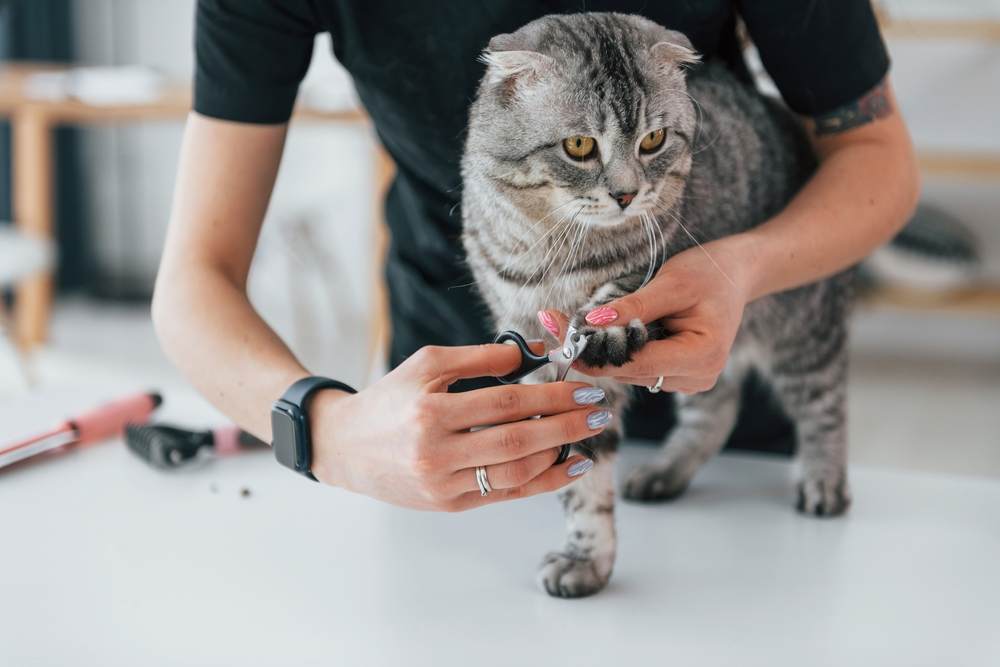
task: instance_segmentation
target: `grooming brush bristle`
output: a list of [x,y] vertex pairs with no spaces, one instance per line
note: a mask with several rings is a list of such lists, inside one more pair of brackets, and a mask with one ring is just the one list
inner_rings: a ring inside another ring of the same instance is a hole
[[148,463],[157,467],[162,467],[162,462],[154,453],[154,444],[156,437],[156,432],[151,428],[141,425],[131,423],[126,425],[125,432],[127,446],[135,453]]
[[130,449],[152,466],[161,469],[173,469],[196,457],[202,447],[210,446],[212,442],[212,435],[210,431],[192,431],[163,424],[129,424],[126,428],[126,442]]

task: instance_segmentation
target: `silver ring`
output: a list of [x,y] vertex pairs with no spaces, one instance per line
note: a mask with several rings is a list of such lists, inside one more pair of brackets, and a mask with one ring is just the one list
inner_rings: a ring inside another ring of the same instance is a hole
[[475,470],[477,483],[482,496],[486,496],[493,490],[488,480],[485,466],[478,466]]
[[651,393],[655,394],[660,392],[662,385],[664,381],[664,376],[658,376],[657,382],[653,385],[646,388]]

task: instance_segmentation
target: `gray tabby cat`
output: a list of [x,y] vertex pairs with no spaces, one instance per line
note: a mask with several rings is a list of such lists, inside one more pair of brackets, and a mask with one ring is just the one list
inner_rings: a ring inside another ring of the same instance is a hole
[[[471,110],[463,173],[464,246],[479,289],[499,330],[511,328],[538,339],[545,335],[535,316],[541,308],[573,313],[575,326],[592,336],[582,359],[592,365],[623,364],[658,331],[635,320],[627,327],[593,328],[582,317],[592,309],[639,288],[667,257],[694,245],[681,223],[703,242],[745,230],[778,213],[815,169],[815,159],[800,126],[784,108],[740,82],[721,66],[699,64],[687,38],[638,16],[594,13],[543,17],[513,33],[493,37],[482,59],[489,65]],[[752,367],[769,379],[787,412],[796,422],[801,464],[797,509],[820,516],[836,515],[847,509],[845,395],[846,369],[846,314],[850,304],[849,273],[748,304],[727,368],[710,392],[677,396],[678,423],[653,461],[630,473],[623,490],[626,498],[645,501],[669,500],[684,492],[699,466],[722,447],[737,419],[742,379]],[[614,426],[580,445],[596,459],[594,469],[560,494],[568,522],[565,546],[544,558],[538,581],[550,595],[568,597],[590,595],[607,584],[616,554],[612,460],[622,431]],[[629,388],[601,378],[614,414],[622,415]],[[553,380],[546,367],[532,381]]]

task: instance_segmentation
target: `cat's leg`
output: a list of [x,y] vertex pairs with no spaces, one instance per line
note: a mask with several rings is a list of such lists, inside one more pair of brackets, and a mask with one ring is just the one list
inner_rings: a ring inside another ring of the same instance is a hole
[[642,284],[642,277],[628,276],[609,282],[597,289],[588,301],[571,319],[571,324],[582,334],[588,336],[588,344],[579,358],[592,367],[602,367],[608,365],[620,366],[630,361],[633,355],[645,345],[648,341],[662,336],[662,328],[657,324],[646,325],[636,319],[623,326],[595,326],[588,323],[585,318],[588,313],[599,307],[633,292]]
[[743,374],[738,368],[727,369],[710,391],[689,395],[675,394],[677,422],[653,460],[637,467],[627,478],[623,491],[624,498],[647,502],[673,500],[686,490],[698,468],[722,448],[735,426],[740,406],[740,392]]
[[786,411],[795,422],[797,434],[800,475],[795,508],[804,513],[821,517],[838,515],[849,509],[850,499],[846,470],[847,454],[846,395],[847,355],[843,342],[826,341],[827,346],[834,342],[837,349],[818,349],[826,346],[815,344],[808,355],[808,363],[800,364],[787,360],[772,371],[774,385]]
[[614,499],[613,470],[615,455],[621,432],[613,425],[593,438],[589,438],[581,443],[589,455],[594,455],[594,468],[576,482],[563,489],[558,495],[565,512],[566,534],[563,548],[545,555],[537,576],[538,583],[549,595],[566,598],[582,597],[596,593],[606,585],[611,575],[616,553],[616,537],[614,521]]

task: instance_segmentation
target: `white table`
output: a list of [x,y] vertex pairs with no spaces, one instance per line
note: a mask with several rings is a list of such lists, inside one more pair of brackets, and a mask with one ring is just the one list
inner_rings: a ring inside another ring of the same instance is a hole
[[[339,665],[796,665],[996,665],[1000,650],[1000,484],[993,480],[854,469],[855,508],[845,520],[815,520],[792,512],[789,465],[782,460],[726,455],[710,463],[681,502],[662,506],[619,506],[620,554],[611,586],[597,597],[570,601],[549,599],[532,585],[535,564],[560,536],[560,516],[554,498],[538,498],[456,516],[408,512],[302,480],[276,466],[268,452],[219,461],[172,475],[149,470],[118,443],[100,445],[0,474],[0,665]],[[2,436],[43,424],[42,416],[92,403],[100,394],[38,396],[0,405]],[[213,418],[204,403],[175,394],[169,396],[160,417],[191,422]],[[633,446],[624,453],[631,464],[649,452]]]

